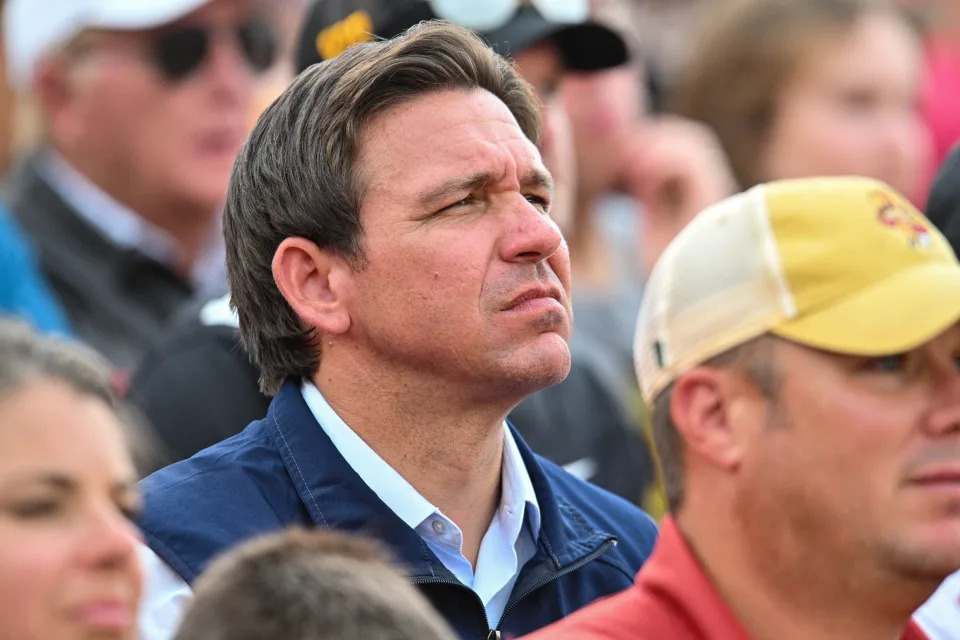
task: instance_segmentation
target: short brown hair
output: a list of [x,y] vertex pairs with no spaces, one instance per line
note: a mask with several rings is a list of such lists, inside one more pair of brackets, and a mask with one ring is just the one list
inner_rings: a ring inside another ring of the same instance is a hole
[[704,28],[697,39],[671,101],[671,109],[681,115],[704,123],[713,128],[730,160],[735,177],[744,190],[776,177],[764,175],[761,164],[767,139],[778,112],[780,96],[806,55],[822,43],[824,37],[840,38],[863,16],[873,11],[894,9],[886,0],[715,0],[703,20]]
[[[682,439],[673,421],[670,408],[674,382],[655,396],[651,410],[651,434],[667,500],[672,511],[676,512],[684,502],[685,478],[683,464],[683,444]],[[706,361],[701,366],[720,368],[733,368],[743,373],[758,389],[764,397],[774,401],[778,397],[781,373],[776,366],[772,346],[776,338],[764,335],[733,348]]]
[[319,638],[335,638],[342,640],[453,640],[454,634],[427,601],[387,560],[386,555],[373,541],[330,531],[296,529],[270,534],[243,544],[216,560],[195,583],[195,596],[176,636],[176,640],[308,640]]
[[376,115],[407,100],[438,91],[483,89],[495,95],[509,108],[526,137],[536,143],[540,133],[539,105],[531,88],[505,59],[499,56],[471,31],[443,22],[437,21],[418,24],[394,39],[356,45],[335,58],[308,68],[262,115],[236,161],[228,189],[224,215],[228,276],[244,345],[261,371],[261,389],[273,395],[288,376],[312,376],[320,362],[319,342],[313,328],[306,327],[281,294],[273,279],[271,264],[278,245],[287,237],[304,237],[323,249],[350,259],[355,269],[363,268],[362,223],[358,215],[364,187],[358,149],[364,127]]

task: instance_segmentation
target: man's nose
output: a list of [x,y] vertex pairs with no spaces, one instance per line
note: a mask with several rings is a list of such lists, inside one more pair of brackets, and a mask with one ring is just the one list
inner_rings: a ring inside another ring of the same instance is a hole
[[241,100],[252,95],[257,75],[243,53],[242,46],[237,35],[226,32],[217,32],[212,38],[206,67],[202,72],[216,88],[218,96],[227,97],[233,100]]
[[536,206],[518,193],[515,197],[521,201],[513,205],[508,220],[508,228],[501,246],[501,256],[504,261],[537,263],[546,260],[556,252],[563,242],[562,234],[554,221]]
[[960,374],[954,366],[949,372],[945,372],[943,377],[939,382],[934,393],[934,406],[927,421],[927,428],[932,435],[938,436],[960,431]]

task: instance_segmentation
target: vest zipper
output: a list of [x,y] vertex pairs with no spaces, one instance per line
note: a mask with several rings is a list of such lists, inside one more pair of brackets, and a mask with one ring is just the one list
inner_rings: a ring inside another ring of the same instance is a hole
[[[603,555],[617,544],[617,538],[611,538],[593,552],[583,558],[560,569],[541,580],[522,593],[507,605],[495,629],[489,629],[486,638],[490,640],[501,640],[501,628],[507,614],[519,601],[553,581],[575,571]],[[470,592],[485,613],[485,607],[476,592],[461,583],[440,578],[430,577],[417,577],[409,579],[412,585],[434,584],[443,584],[457,587]]]
[[492,639],[499,640],[499,631],[495,637],[491,635],[495,630],[490,630],[486,618],[486,610],[482,601],[475,591],[457,581],[453,581],[442,578],[434,577],[416,577],[410,579],[411,584],[415,585],[434,584],[442,584],[456,587],[460,589],[468,591],[479,605],[483,615],[484,622],[483,627],[488,630],[487,636],[488,640]]
[[[506,616],[509,611],[514,608],[517,603],[532,593],[553,581],[558,579],[582,567],[603,555],[617,544],[617,538],[610,538],[603,545],[587,556],[562,568],[538,582],[522,593],[507,605],[495,630],[491,630],[491,634],[487,640],[499,640],[500,636],[500,631]],[[496,630],[496,636],[491,635]]]

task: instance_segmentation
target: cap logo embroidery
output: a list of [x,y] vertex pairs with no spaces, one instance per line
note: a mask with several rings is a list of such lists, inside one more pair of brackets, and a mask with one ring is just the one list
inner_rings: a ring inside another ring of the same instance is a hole
[[367,12],[359,10],[352,13],[345,18],[323,29],[318,33],[315,43],[317,51],[324,60],[332,59],[354,44],[371,41],[374,31],[372,18]]
[[891,198],[889,194],[881,191],[872,191],[869,197],[877,209],[877,219],[883,225],[899,233],[906,238],[910,246],[916,249],[929,249],[932,244],[928,223],[923,216]]

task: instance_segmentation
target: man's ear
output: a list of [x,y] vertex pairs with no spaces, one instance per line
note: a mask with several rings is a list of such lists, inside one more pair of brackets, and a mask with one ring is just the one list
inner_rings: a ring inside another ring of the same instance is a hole
[[697,367],[679,377],[674,384],[670,401],[671,416],[676,429],[683,439],[684,445],[690,452],[708,460],[715,465],[729,471],[735,470],[740,464],[743,454],[742,434],[735,428],[731,419],[734,413],[731,401],[735,383],[726,371],[704,367]]
[[43,60],[38,64],[34,73],[33,84],[33,89],[45,119],[49,122],[50,131],[60,140],[66,139],[71,140],[77,136],[77,121],[79,117],[71,107],[76,90],[72,83],[68,70],[62,61],[54,60]]
[[328,334],[342,334],[349,329],[352,320],[346,305],[351,269],[343,258],[327,250],[322,250],[309,240],[297,237],[288,237],[277,248],[272,263],[273,277],[281,293],[288,303],[306,324]]

